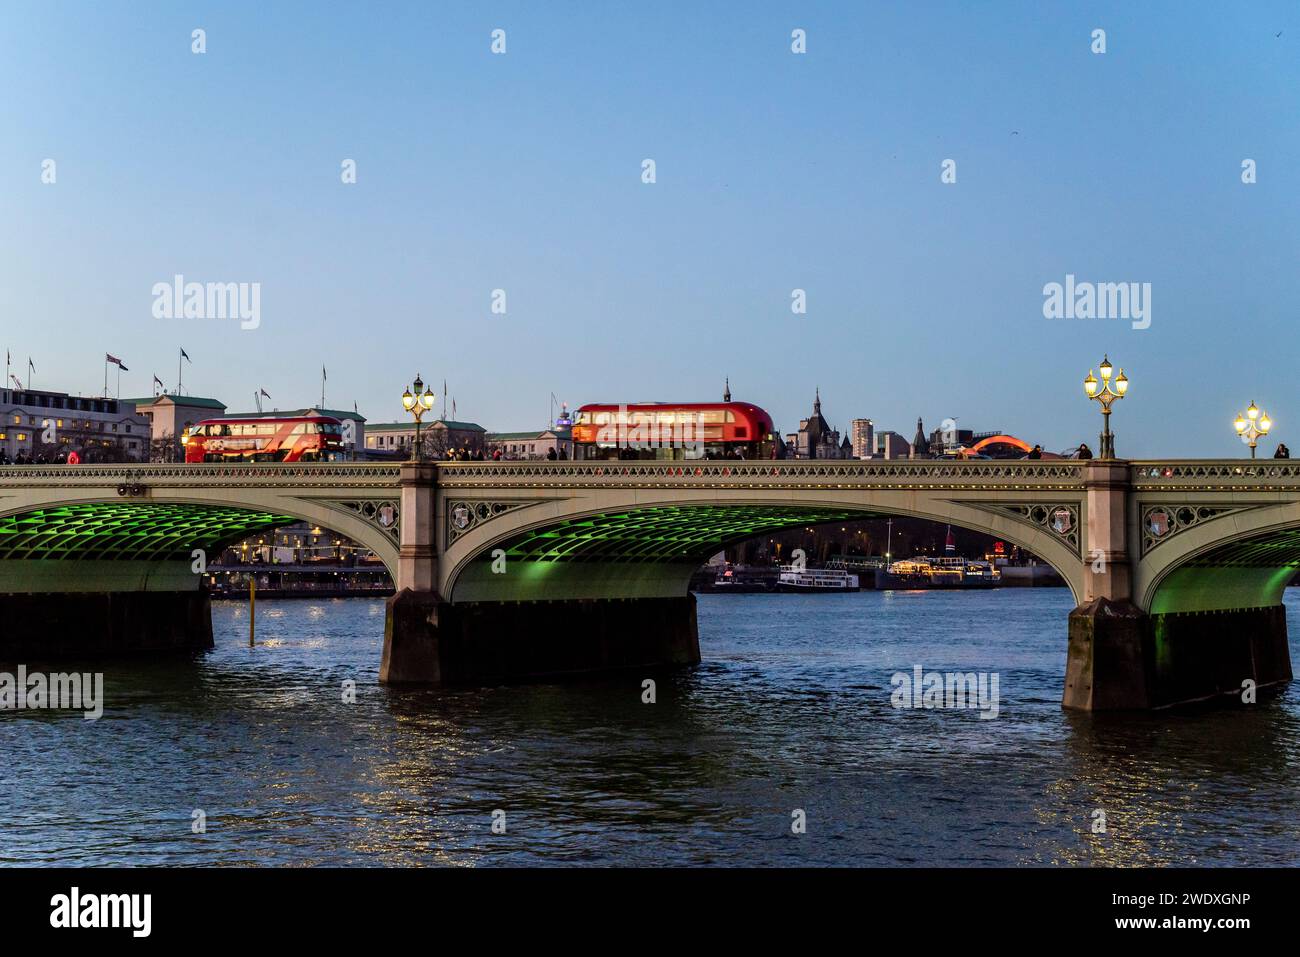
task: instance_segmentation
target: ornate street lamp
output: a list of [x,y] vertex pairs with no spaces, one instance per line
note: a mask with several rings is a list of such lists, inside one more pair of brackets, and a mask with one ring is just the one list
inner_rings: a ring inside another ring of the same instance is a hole
[[1249,444],[1252,459],[1256,458],[1256,448],[1257,440],[1268,433],[1271,429],[1272,423],[1266,412],[1258,409],[1253,401],[1244,414],[1239,413],[1234,423],[1235,431]]
[[413,452],[413,461],[424,462],[424,451],[420,433],[421,421],[423,414],[433,408],[436,398],[425,386],[418,373],[413,383],[414,393],[409,386],[404,392],[401,399],[404,408],[413,415],[416,425]]
[[1124,397],[1128,388],[1128,380],[1121,369],[1112,382],[1113,367],[1109,362],[1108,357],[1104,357],[1099,369],[1101,376],[1100,383],[1090,370],[1083,384],[1088,398],[1098,400],[1102,407],[1103,421],[1099,454],[1100,459],[1114,459],[1114,436],[1110,429],[1109,420],[1112,405],[1115,401]]

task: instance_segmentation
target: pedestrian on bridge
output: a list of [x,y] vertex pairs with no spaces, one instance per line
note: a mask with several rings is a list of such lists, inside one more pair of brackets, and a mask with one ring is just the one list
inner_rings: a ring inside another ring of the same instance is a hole
[[1276,459],[1289,459],[1290,457],[1289,449],[1284,443],[1279,443],[1275,452],[1274,457]]
[[1093,459],[1093,454],[1087,443],[1081,443],[1078,448],[1076,455],[1077,458],[1082,460],[1087,459]]

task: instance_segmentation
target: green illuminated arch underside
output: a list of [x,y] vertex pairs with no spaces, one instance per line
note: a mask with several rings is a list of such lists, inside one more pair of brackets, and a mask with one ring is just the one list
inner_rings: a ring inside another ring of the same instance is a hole
[[[658,507],[592,516],[529,531],[503,545],[508,560],[535,562],[672,563],[704,559],[732,543],[787,528],[846,520],[858,520],[875,517],[870,511],[757,505],[753,506],[698,506]],[[491,561],[486,553],[480,560]]]
[[1260,607],[1266,607],[1280,603],[1284,589],[1300,568],[1300,528],[1276,531],[1226,544],[1193,558],[1172,570],[1160,584],[1151,601],[1150,611],[1155,614]]
[[0,518],[0,560],[42,560],[189,561],[194,548],[212,553],[252,534],[298,521],[293,517],[222,506],[120,502],[57,506]]

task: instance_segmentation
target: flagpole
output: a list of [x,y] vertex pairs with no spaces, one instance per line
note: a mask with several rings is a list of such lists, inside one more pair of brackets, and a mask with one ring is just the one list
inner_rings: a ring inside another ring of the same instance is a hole
[[178,355],[178,383],[176,395],[178,396],[182,394],[181,381],[182,383],[182,361],[181,357],[183,354],[183,346]]
[[120,401],[120,389],[121,365],[119,362],[118,366],[117,383],[116,394],[115,398]]
[[106,400],[107,396],[107,364],[108,366],[107,353],[104,363],[104,379],[103,396]]

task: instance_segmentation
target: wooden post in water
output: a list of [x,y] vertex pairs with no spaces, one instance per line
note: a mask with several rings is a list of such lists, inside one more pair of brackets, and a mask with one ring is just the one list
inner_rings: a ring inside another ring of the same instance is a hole
[[249,580],[249,646],[254,648],[255,642],[255,594],[256,590],[255,577],[254,573]]

